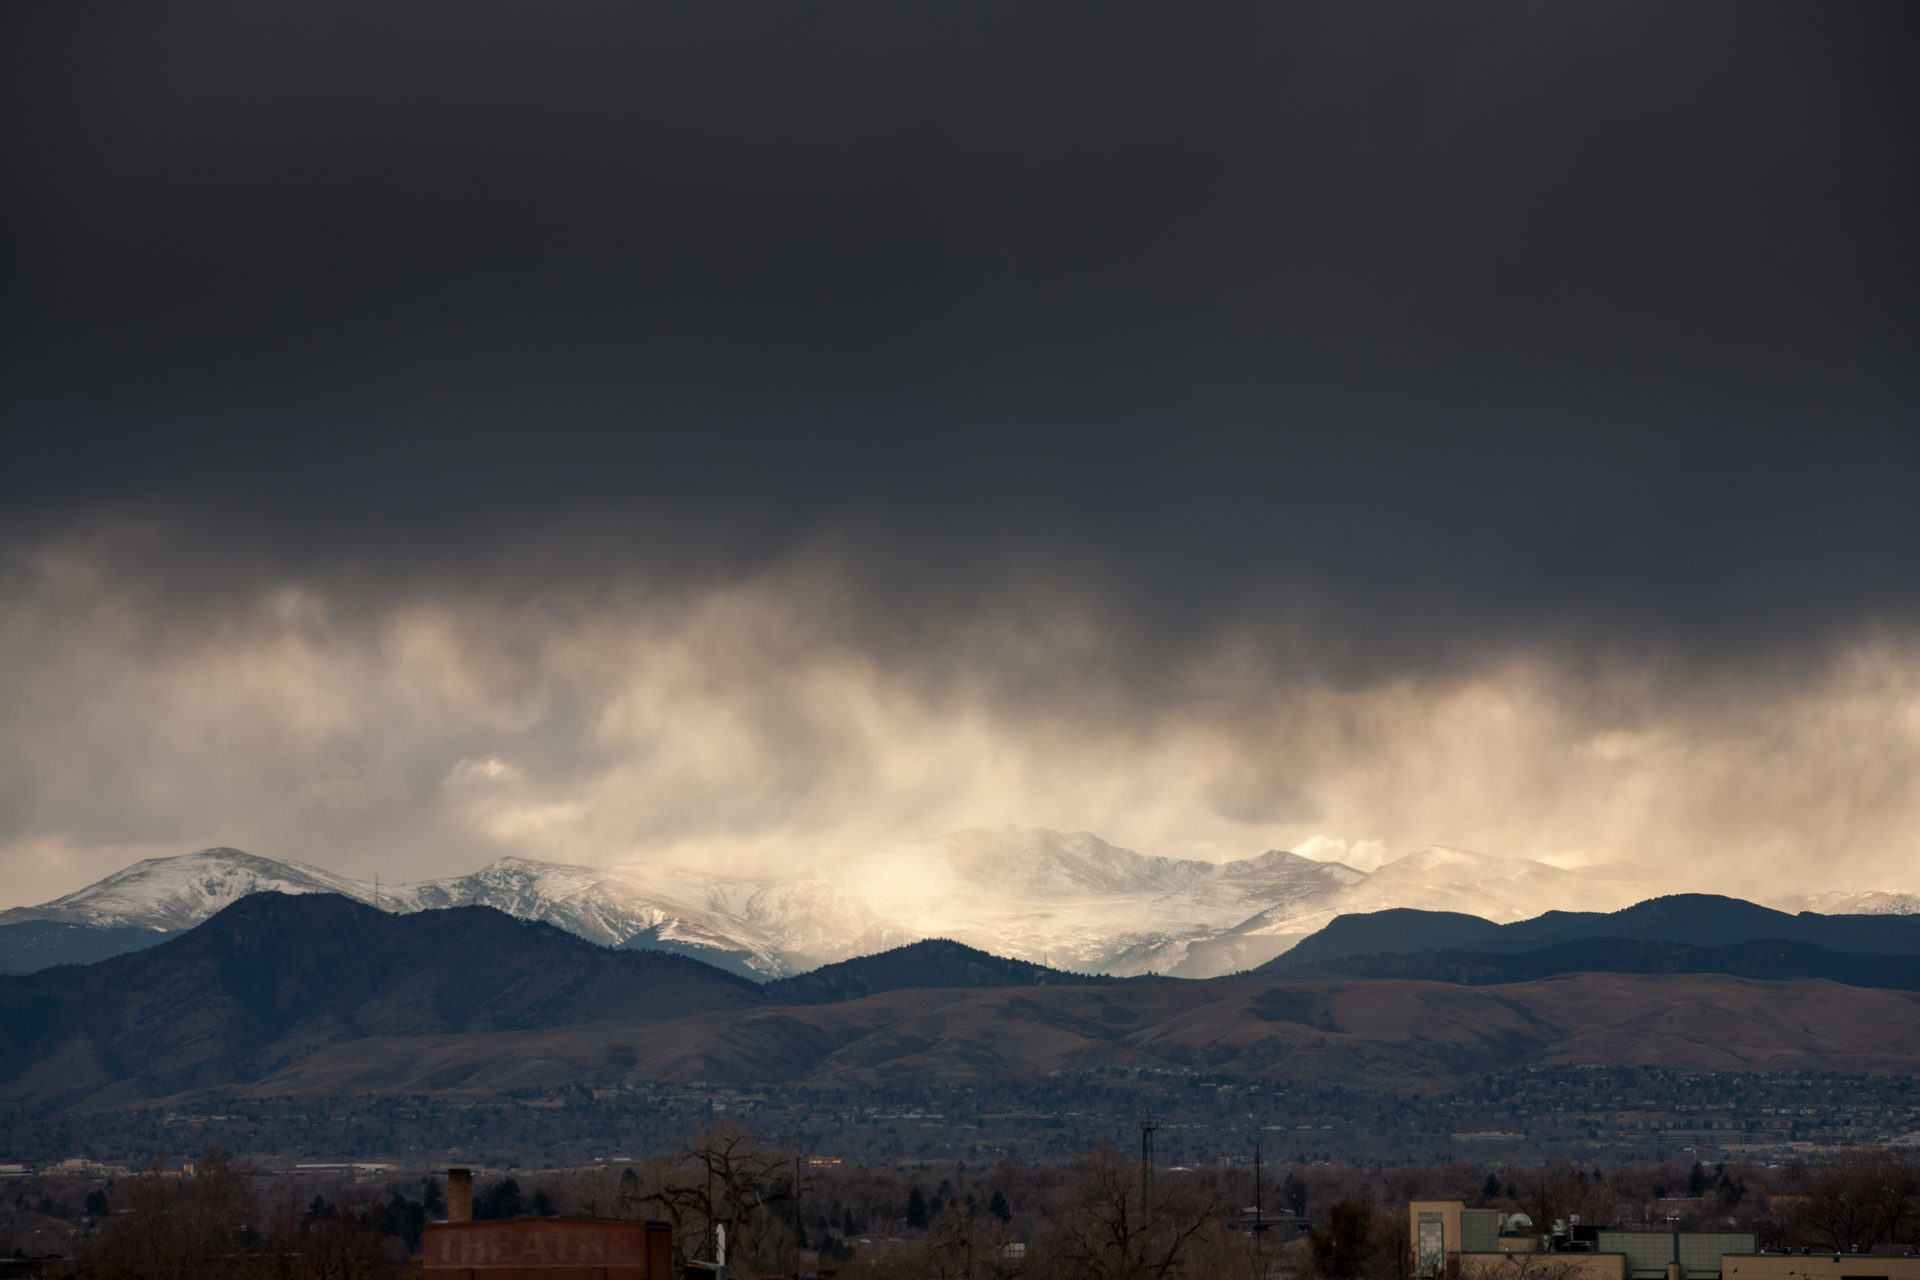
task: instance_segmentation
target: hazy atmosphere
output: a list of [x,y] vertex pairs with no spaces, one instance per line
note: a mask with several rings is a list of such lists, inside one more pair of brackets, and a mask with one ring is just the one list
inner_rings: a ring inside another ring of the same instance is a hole
[[0,907],[42,902],[142,858],[223,845],[387,882],[461,873],[504,854],[601,866],[641,859],[760,875],[978,825],[1084,830],[1140,852],[1224,860],[1285,848],[1368,867],[1430,842],[1569,865],[1635,863],[1647,884],[1749,895],[1920,887],[1920,270],[1912,10],[1901,5],[1214,7],[1177,23],[1148,6],[520,7],[460,6],[10,7],[0,18],[5,275],[0,324]]

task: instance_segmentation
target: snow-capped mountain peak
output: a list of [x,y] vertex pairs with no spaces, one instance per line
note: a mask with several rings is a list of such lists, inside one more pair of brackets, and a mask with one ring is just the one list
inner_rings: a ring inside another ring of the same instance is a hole
[[37,919],[104,927],[143,927],[167,932],[191,927],[242,897],[265,890],[286,893],[337,893],[371,903],[374,891],[370,885],[299,862],[283,862],[221,847],[178,856],[143,860],[86,887],[39,906],[0,911],[0,926]]

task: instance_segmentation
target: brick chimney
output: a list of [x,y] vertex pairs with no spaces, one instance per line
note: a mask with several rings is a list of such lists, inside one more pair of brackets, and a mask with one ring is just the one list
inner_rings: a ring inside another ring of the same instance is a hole
[[470,1168],[450,1168],[448,1172],[447,1203],[449,1223],[466,1223],[472,1221],[473,1177]]

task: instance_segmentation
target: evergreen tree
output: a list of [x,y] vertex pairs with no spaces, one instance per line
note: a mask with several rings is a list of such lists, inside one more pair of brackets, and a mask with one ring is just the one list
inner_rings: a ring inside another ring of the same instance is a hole
[[637,1172],[631,1167],[627,1167],[622,1173],[619,1180],[615,1214],[622,1219],[635,1217],[641,1194],[641,1187]]
[[850,1207],[845,1210],[842,1231],[844,1236],[851,1237],[856,1234],[855,1222]]
[[1481,1193],[1483,1200],[1490,1201],[1498,1198],[1502,1191],[1501,1183],[1495,1174],[1489,1173],[1483,1185]]
[[911,1229],[926,1229],[929,1219],[928,1206],[920,1188],[916,1185],[910,1189],[905,1215],[907,1227]]
[[993,1192],[988,1204],[988,1212],[994,1217],[1004,1222],[1011,1221],[1011,1213],[1010,1206],[1002,1191],[996,1188]]
[[390,1202],[376,1208],[372,1217],[382,1234],[395,1236],[404,1241],[409,1253],[417,1251],[423,1228],[427,1220],[426,1210],[422,1202],[406,1198],[397,1187],[392,1187]]
[[473,1198],[473,1217],[477,1220],[501,1219],[524,1216],[527,1211],[521,1188],[516,1179],[511,1177],[489,1184]]
[[1283,1181],[1281,1188],[1282,1199],[1295,1217],[1305,1217],[1310,1190],[1305,1181],[1295,1173],[1289,1173]]
[[1308,1234],[1310,1254],[1316,1271],[1327,1280],[1355,1280],[1365,1266],[1372,1230],[1372,1211],[1366,1200],[1349,1195],[1330,1206],[1323,1221],[1310,1229]]

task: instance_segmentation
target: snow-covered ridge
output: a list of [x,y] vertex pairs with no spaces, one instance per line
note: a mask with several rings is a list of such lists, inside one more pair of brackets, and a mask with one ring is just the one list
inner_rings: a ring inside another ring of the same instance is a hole
[[[1403,907],[1467,912],[1505,923],[1552,909],[1612,910],[1653,895],[1646,885],[1435,845],[1416,850],[1369,872],[1280,850],[1225,864],[1150,857],[1084,834],[1006,827],[963,831],[878,852],[829,858],[790,878],[737,878],[642,862],[601,869],[505,857],[469,875],[415,883],[375,885],[308,866],[221,848],[140,863],[42,906],[0,912],[0,926],[34,919],[172,931],[192,927],[248,892],[334,892],[396,912],[479,904],[554,924],[598,943],[718,951],[770,978],[927,937],[947,937],[999,954],[1084,972],[1162,972],[1202,978],[1262,964],[1341,913]],[[1830,895],[1814,910],[1915,912],[1920,903],[1903,894]]]
[[1920,895],[1880,891],[1853,892],[1833,891],[1782,900],[1771,904],[1782,910],[1815,912],[1821,914],[1891,915],[1907,915],[1920,914]]
[[190,928],[247,894],[265,891],[288,893],[337,893],[371,903],[374,886],[302,863],[277,861],[229,848],[214,848],[176,857],[149,859],[133,864],[89,886],[39,906],[0,911],[0,926],[31,920],[50,920],[104,927],[141,927],[168,932]]

